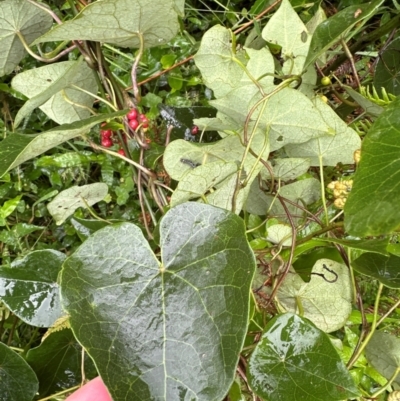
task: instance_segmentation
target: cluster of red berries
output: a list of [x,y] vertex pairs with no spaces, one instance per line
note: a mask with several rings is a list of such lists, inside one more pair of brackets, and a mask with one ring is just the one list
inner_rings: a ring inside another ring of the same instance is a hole
[[138,112],[136,109],[132,109],[127,113],[128,123],[129,127],[136,131],[136,130],[140,125],[142,129],[147,129],[149,125],[149,121],[147,117],[143,114],[138,114]]
[[[147,117],[143,114],[138,114],[138,111],[136,109],[132,109],[127,113],[128,124],[132,129],[136,131],[139,126],[146,131],[149,125],[149,121]],[[112,147],[114,143],[113,138],[113,131],[109,129],[105,129],[100,131],[100,142],[102,146],[108,148]],[[125,156],[125,151],[121,147],[118,151],[119,155]],[[102,126],[106,126],[106,123],[103,123]]]

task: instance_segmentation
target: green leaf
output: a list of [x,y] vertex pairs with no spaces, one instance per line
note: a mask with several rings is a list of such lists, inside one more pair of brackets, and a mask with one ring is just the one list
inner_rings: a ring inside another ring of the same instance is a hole
[[24,135],[15,133],[7,136],[4,140],[0,142],[0,177],[4,176],[7,172],[25,162],[45,152],[50,149],[78,136],[88,133],[92,127],[100,123],[109,118],[113,118],[126,115],[126,110],[118,112],[96,116],[83,120],[75,122],[71,124],[63,125],[37,135]]
[[58,194],[47,206],[49,212],[55,220],[56,224],[60,225],[80,207],[86,208],[95,204],[104,199],[108,192],[108,186],[103,183],[95,183],[82,186],[74,186],[67,189]]
[[279,302],[287,312],[298,312],[311,321],[320,329],[328,333],[335,331],[343,327],[347,320],[351,312],[352,306],[352,289],[349,271],[346,265],[327,259],[320,259],[315,264],[312,270],[310,282],[306,283],[292,270],[286,277],[283,283],[279,288],[277,296]]
[[215,25],[203,35],[199,49],[194,58],[196,65],[200,69],[205,85],[213,90],[216,98],[224,96],[237,86],[243,74],[243,70],[240,66],[234,59],[236,56],[242,58],[242,54],[236,55],[232,52],[231,35],[233,34],[227,29],[219,25]]
[[366,112],[367,113],[374,117],[376,117],[380,115],[384,110],[385,109],[381,106],[380,106],[368,99],[352,88],[348,86],[344,85],[341,86],[346,90],[346,91]]
[[21,34],[28,46],[38,37],[50,29],[54,20],[47,12],[24,0],[6,0],[0,2],[0,77],[9,74],[15,69],[26,54],[24,47],[17,35],[17,32]]
[[38,389],[38,381],[33,371],[23,358],[4,344],[0,342],[0,372],[1,394],[1,400],[8,401],[32,401]]
[[82,241],[86,240],[89,236],[98,230],[108,225],[107,222],[98,220],[92,220],[84,219],[74,216],[70,221],[73,226],[74,227],[77,234]]
[[359,30],[350,30],[361,21],[366,21],[375,14],[378,8],[383,2],[383,0],[375,0],[371,2],[363,4],[359,4],[348,7],[321,23],[316,29],[312,37],[308,55],[305,62],[305,68],[306,68],[317,60],[325,51],[343,38],[345,37],[347,41]]
[[311,166],[335,166],[340,162],[346,164],[350,164],[354,163],[353,155],[355,150],[361,148],[361,141],[357,133],[338,117],[333,109],[322,101],[318,95],[312,101],[313,105],[320,113],[322,119],[330,129],[330,135],[326,135],[311,139],[305,142],[298,144],[291,140],[285,148],[287,154],[291,157],[309,158]]
[[22,195],[18,195],[18,196],[5,202],[4,203],[1,207],[0,210],[0,219],[5,219],[12,214],[18,205],[22,197]]
[[397,204],[400,196],[400,187],[398,183],[400,179],[400,149],[398,145],[398,129],[400,122],[400,98],[389,105],[374,123],[363,141],[361,151],[361,160],[355,174],[353,186],[344,208],[345,216],[345,229],[350,235],[361,237],[389,234],[400,225],[400,209]]
[[392,93],[396,96],[400,95],[400,38],[395,38],[380,54],[374,76],[374,85],[380,92],[382,87],[385,88],[388,93]]
[[139,228],[127,222],[96,231],[65,263],[61,275],[61,290],[63,305],[70,315],[71,326],[78,340],[93,359],[104,381],[115,401],[131,399],[145,401],[155,398],[166,401],[194,399],[207,401],[222,399],[232,384],[239,354],[245,337],[249,308],[249,292],[255,265],[254,256],[246,240],[243,222],[240,218],[224,210],[196,203],[186,203],[170,210],[163,218],[160,225],[162,263],[157,260]]
[[375,253],[364,253],[352,262],[352,265],[358,272],[377,279],[383,284],[391,288],[400,288],[400,257],[394,255],[390,255],[387,257],[383,255]]
[[181,1],[165,0],[161,1],[155,0],[103,0],[88,5],[71,21],[64,22],[62,25],[58,25],[46,34],[37,39],[34,43],[68,40],[87,40],[107,43],[122,47],[140,48],[140,35],[143,36],[144,47],[152,47],[167,43],[175,36],[179,28],[176,5]]
[[[400,339],[393,335],[382,331],[376,331],[366,346],[365,354],[368,361],[377,371],[387,379],[391,379],[396,370],[400,369]],[[394,382],[398,385],[400,385],[400,377],[398,374]]]
[[327,335],[318,329],[306,319],[289,313],[278,316],[269,321],[261,340],[257,345],[249,360],[248,371],[249,384],[258,395],[267,401],[291,400],[298,401],[302,400],[313,401],[336,401],[357,397],[359,393],[350,375]]
[[[53,333],[44,339],[38,347],[29,350],[26,357],[27,362],[32,368],[36,374],[39,380],[39,394],[41,398],[46,396],[80,384],[82,380],[81,370],[82,360],[82,348],[75,339],[71,329],[63,329]],[[86,378],[92,378],[96,376],[96,370],[92,361],[86,354],[85,356],[85,372]]]
[[59,287],[57,283],[57,276],[65,257],[63,253],[53,250],[40,250],[31,252],[22,259],[16,260],[12,263],[10,267],[0,267],[0,297],[3,303],[16,315],[25,322],[36,327],[50,327],[62,314],[59,297]]
[[76,61],[69,61],[56,63],[38,68],[31,69],[23,72],[14,77],[11,83],[12,87],[26,96],[30,99],[20,110],[16,117],[15,125],[18,126],[22,119],[27,117],[37,106],[50,118],[59,124],[65,124],[80,120],[86,119],[91,115],[89,109],[93,106],[94,97],[74,88],[74,86],[78,87],[95,95],[97,94],[97,83],[92,69],[81,58]]
[[330,242],[342,245],[349,248],[363,251],[368,252],[377,253],[388,256],[389,253],[387,248],[389,244],[389,238],[376,238],[369,240],[343,240],[335,238],[318,238],[319,241],[323,241]]

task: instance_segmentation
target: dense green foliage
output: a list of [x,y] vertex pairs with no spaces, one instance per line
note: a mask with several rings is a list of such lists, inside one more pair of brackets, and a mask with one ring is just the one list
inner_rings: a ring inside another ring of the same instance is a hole
[[399,165],[400,87],[399,32],[400,10],[397,2],[342,0],[337,3],[257,0],[250,4],[244,1],[148,0],[0,0],[0,129],[0,399],[5,401],[60,400],[89,380],[100,375],[114,401],[187,400],[211,401],[284,400],[395,400],[400,381],[400,327]]

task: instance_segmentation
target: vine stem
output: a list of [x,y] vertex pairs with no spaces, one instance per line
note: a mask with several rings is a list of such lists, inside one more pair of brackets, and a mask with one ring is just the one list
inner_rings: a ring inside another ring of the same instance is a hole
[[58,396],[66,394],[76,390],[80,388],[81,386],[82,385],[77,385],[75,386],[70,388],[59,392],[57,393],[44,398],[39,399],[38,401],[47,401],[52,399]]
[[377,294],[375,299],[374,308],[373,320],[369,332],[362,343],[359,348],[355,351],[347,364],[347,368],[350,369],[358,359],[371,339],[376,329],[378,321],[378,312],[379,304],[383,288],[383,284],[379,283]]

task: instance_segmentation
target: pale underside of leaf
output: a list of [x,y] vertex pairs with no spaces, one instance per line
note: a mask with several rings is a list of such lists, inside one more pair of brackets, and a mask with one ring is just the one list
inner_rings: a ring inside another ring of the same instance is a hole
[[95,183],[87,185],[71,187],[59,193],[47,206],[49,212],[55,220],[57,225],[61,224],[80,207],[86,208],[104,199],[108,192],[108,186],[104,183]]
[[286,311],[295,313],[299,312],[299,308],[303,309],[303,316],[309,319],[320,329],[328,333],[342,328],[346,322],[351,312],[352,295],[350,277],[348,269],[346,265],[327,259],[321,259],[317,261],[312,270],[310,282],[306,284],[292,269],[288,274],[278,291],[277,297],[280,304],[284,307]]
[[49,32],[36,40],[35,43],[65,40],[88,40],[108,43],[123,47],[140,48],[140,35],[142,35],[145,48],[165,44],[175,36],[179,28],[176,5],[180,8],[181,4],[172,0],[165,0],[161,1],[155,0],[103,0],[88,5],[73,20],[57,26]]
[[16,32],[20,32],[27,44],[31,44],[35,39],[47,31],[52,26],[53,20],[49,14],[25,0],[5,0],[0,3],[0,76],[6,75],[12,72],[25,55],[26,51],[19,38],[17,37]]
[[[72,84],[95,95],[97,94],[97,84],[93,72],[86,63],[71,61],[67,61],[44,66],[39,68],[28,70],[17,75],[12,81],[12,87],[31,99],[34,107],[40,106],[40,109],[44,112],[52,119],[59,124],[65,124],[90,117],[90,113],[88,109],[92,106],[94,98],[86,93],[72,88]],[[28,103],[28,109],[26,113],[22,113],[17,119],[18,121],[26,115],[31,109],[29,101]]]

